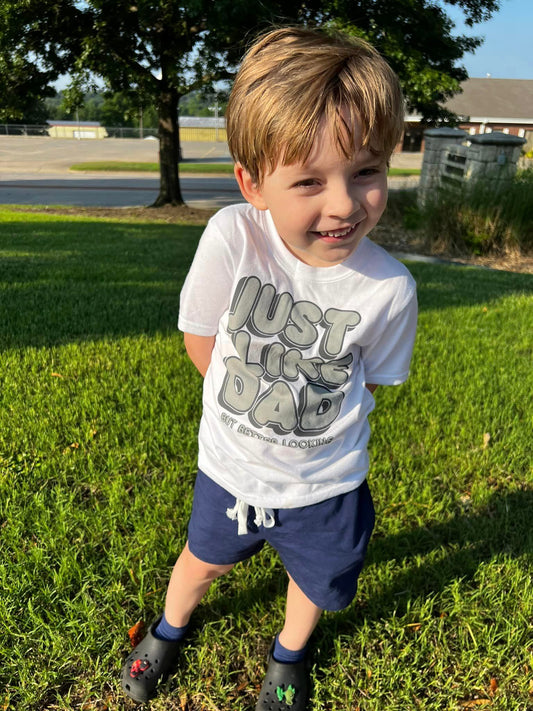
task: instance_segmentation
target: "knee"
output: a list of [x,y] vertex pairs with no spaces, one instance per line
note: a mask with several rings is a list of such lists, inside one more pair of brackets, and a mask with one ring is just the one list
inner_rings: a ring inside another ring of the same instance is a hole
[[198,564],[193,564],[193,574],[197,580],[206,581],[213,581],[229,572],[233,567],[233,565],[217,566],[199,561]]
[[212,581],[229,572],[234,566],[233,564],[221,565],[210,564],[199,559],[191,553],[187,545],[183,553],[186,572],[190,579],[194,579],[198,581]]

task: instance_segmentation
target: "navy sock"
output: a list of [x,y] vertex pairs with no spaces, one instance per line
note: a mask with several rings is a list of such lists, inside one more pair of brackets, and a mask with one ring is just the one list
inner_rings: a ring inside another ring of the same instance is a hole
[[294,664],[302,661],[305,657],[307,649],[307,646],[300,650],[295,651],[286,649],[279,641],[279,635],[276,635],[274,647],[272,654],[275,660],[280,663]]
[[188,624],[182,627],[176,627],[171,625],[167,620],[164,613],[159,623],[153,632],[154,636],[159,639],[172,642],[179,641],[185,637],[188,628]]

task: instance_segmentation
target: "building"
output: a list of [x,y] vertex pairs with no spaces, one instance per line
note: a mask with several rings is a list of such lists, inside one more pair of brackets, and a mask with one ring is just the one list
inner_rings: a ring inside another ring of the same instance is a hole
[[[446,102],[445,107],[460,117],[460,127],[472,135],[489,133],[493,131],[499,131],[526,139],[525,150],[533,150],[533,80],[496,79],[488,77],[486,78],[470,78],[461,84],[462,93],[456,95]],[[407,116],[403,147],[404,151],[422,151],[423,128],[420,124],[420,116]]]
[[527,139],[526,133],[533,133],[533,80],[494,79],[488,78],[472,78],[462,84],[463,92],[451,98],[446,104],[446,108],[452,111],[462,119],[460,127],[468,131],[471,135],[500,131]]
[[77,121],[47,120],[49,137],[60,138],[91,139],[101,139],[109,136],[106,130],[99,122],[93,121]]

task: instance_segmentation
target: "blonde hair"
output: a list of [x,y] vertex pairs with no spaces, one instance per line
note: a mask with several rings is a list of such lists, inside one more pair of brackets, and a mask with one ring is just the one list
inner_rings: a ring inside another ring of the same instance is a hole
[[287,27],[270,31],[259,39],[245,55],[233,86],[226,113],[226,121],[229,149],[234,160],[242,164],[257,184],[281,162],[285,165],[306,161],[324,121],[331,130],[341,153],[348,159],[361,147],[388,158],[403,134],[404,108],[402,93],[397,76],[376,49],[362,39],[342,34],[295,27]]

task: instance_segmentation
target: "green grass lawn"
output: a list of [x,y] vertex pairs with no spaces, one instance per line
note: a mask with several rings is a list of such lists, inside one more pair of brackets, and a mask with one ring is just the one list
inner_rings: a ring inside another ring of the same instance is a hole
[[[196,434],[201,405],[201,379],[187,359],[176,325],[180,289],[202,228],[197,226],[89,219],[2,210],[0,218],[0,709],[110,711],[134,708],[120,696],[118,673],[129,646],[127,629],[140,619],[149,622],[161,608],[170,571],[185,540],[196,464]],[[411,377],[403,387],[378,389],[374,414],[370,480],[379,519],[356,601],[344,612],[325,615],[313,638],[313,711],[460,711],[464,709],[533,710],[532,462],[533,390],[533,276],[413,262],[408,265],[419,284],[420,324]],[[267,549],[214,585],[194,617],[193,630],[179,670],[150,709],[245,711],[252,709],[262,677],[266,650],[283,617],[285,575],[276,554]]]
[[[74,171],[131,172],[152,172],[159,173],[160,167],[158,162],[135,162],[113,161],[95,161],[72,164],[69,169]],[[233,175],[233,164],[229,162],[227,163],[192,163],[182,162],[179,165],[179,173],[197,173],[202,174],[209,173],[228,174]]]
[[[158,173],[160,168],[159,163],[139,162],[101,161],[95,162],[86,162],[74,164],[70,166],[70,170],[77,171],[96,171],[111,172],[115,171],[122,172],[154,172]],[[191,163],[183,162],[179,164],[179,172],[191,174],[228,174],[233,175],[233,163]],[[414,168],[392,168],[388,171],[390,176],[401,176],[420,175],[421,170]]]

